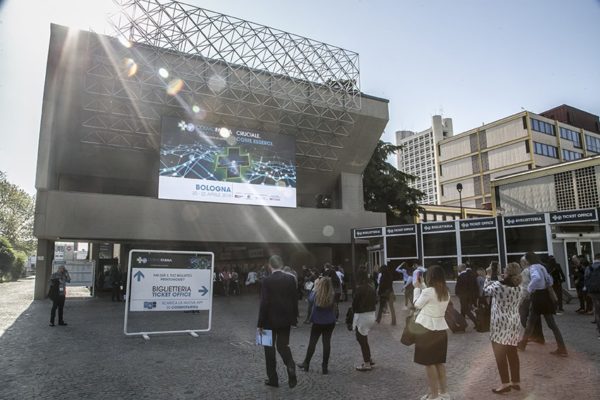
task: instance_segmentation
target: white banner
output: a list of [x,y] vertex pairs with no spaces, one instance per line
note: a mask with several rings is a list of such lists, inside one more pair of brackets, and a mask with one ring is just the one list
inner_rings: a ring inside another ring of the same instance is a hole
[[211,289],[212,275],[211,270],[203,269],[149,268],[131,268],[131,288],[130,311],[175,311],[198,310],[209,310],[211,306]]
[[259,205],[284,207],[288,207],[292,208],[296,207],[296,189],[291,187],[247,184],[232,182],[223,182],[200,179],[182,178],[159,176],[159,199],[167,199],[197,201],[236,204]]

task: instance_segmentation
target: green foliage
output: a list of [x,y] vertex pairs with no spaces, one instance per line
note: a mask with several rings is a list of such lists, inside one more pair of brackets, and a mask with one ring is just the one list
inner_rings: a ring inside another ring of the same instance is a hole
[[11,278],[13,280],[17,280],[23,276],[26,270],[26,265],[28,260],[27,256],[24,252],[18,251],[15,254],[15,260],[13,264],[12,268],[10,272]]
[[0,236],[0,282],[6,277],[10,274],[14,264],[16,258],[14,250],[11,245],[9,241],[4,237]]
[[33,227],[35,208],[35,199],[26,192],[8,181],[5,173],[0,171],[0,236],[4,236],[15,249],[30,254],[34,253],[37,245],[35,237],[33,235]]
[[408,185],[417,178],[400,171],[387,162],[388,157],[396,153],[401,147],[379,140],[370,161],[363,174],[363,182],[365,209],[369,211],[386,213],[388,224],[412,222],[412,216],[417,215],[419,209],[418,202],[423,198],[424,193]]

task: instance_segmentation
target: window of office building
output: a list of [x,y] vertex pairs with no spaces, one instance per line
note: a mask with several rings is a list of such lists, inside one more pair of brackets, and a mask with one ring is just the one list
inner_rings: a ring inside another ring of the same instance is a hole
[[591,152],[598,153],[600,153],[600,138],[593,137],[588,135],[585,135],[586,145],[586,149]]
[[577,190],[578,204],[579,208],[594,208],[599,206],[598,190],[596,180],[595,171],[595,167],[588,167],[586,168],[582,168],[575,171],[575,177]]
[[531,118],[532,125],[532,130],[546,134],[550,135],[555,136],[555,132],[554,127],[552,124],[542,121]]
[[579,132],[574,131],[566,128],[561,127],[560,130],[560,137],[569,141],[573,142],[574,146],[578,148],[582,148],[581,143],[580,136]]
[[583,158],[583,154],[582,153],[570,151],[571,150],[562,149],[563,158],[566,162],[567,161],[575,160]]
[[535,154],[541,155],[553,158],[558,158],[558,151],[557,147],[541,143],[535,142],[534,143],[534,150]]

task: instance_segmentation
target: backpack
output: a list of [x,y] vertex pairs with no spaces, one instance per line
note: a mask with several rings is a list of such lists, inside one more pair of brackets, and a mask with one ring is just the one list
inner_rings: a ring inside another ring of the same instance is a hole
[[590,268],[591,270],[589,275],[585,281],[585,286],[588,293],[600,293],[600,263],[595,262]]

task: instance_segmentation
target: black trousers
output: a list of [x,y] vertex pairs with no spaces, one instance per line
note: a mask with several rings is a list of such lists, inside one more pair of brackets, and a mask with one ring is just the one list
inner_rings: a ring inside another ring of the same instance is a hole
[[56,312],[58,308],[58,320],[59,324],[64,322],[63,315],[64,306],[65,302],[65,296],[58,296],[53,301],[53,305],[51,311],[50,323],[54,324]]
[[[519,306],[519,311],[521,324],[525,329],[527,326],[527,324],[531,310],[531,299],[524,299]],[[541,319],[538,319],[534,326],[533,325],[533,330],[529,338],[529,339],[540,342],[545,342],[545,339],[541,323]]]
[[121,301],[121,294],[120,283],[116,282],[113,282],[112,285],[112,291],[111,300],[114,301]]
[[392,290],[385,293],[379,296],[379,302],[380,302],[376,320],[378,322],[380,322],[383,314],[385,310],[385,306],[388,304],[392,320],[392,325],[396,325],[396,316],[394,307],[395,295]]
[[330,356],[331,346],[331,338],[333,331],[335,327],[335,323],[323,325],[313,323],[310,336],[309,343],[305,359],[303,363],[307,366],[309,365],[316,348],[316,345],[320,336],[323,336],[322,340],[323,348],[323,359],[322,366],[327,367]]
[[559,282],[554,282],[553,287],[554,290],[557,296],[557,307],[558,311],[563,311],[563,297],[562,284]]
[[460,304],[460,312],[463,317],[467,317],[472,321],[475,326],[477,326],[477,322],[472,310],[473,310],[473,303],[468,297],[464,296],[459,296]]
[[355,331],[356,334],[356,338],[360,346],[364,362],[367,363],[371,362],[371,358],[370,347],[368,341],[368,336],[360,334],[357,328]]
[[[502,384],[515,383],[515,384],[520,382],[520,367],[517,346],[503,345],[492,341],[492,346]],[[509,373],[509,366],[510,368],[510,376]]]
[[276,348],[287,368],[288,376],[291,374],[295,374],[295,365],[289,345],[290,327],[277,329],[272,329],[273,342],[273,346],[264,346],[265,354],[267,377],[271,383],[278,383],[278,377],[276,369]]

